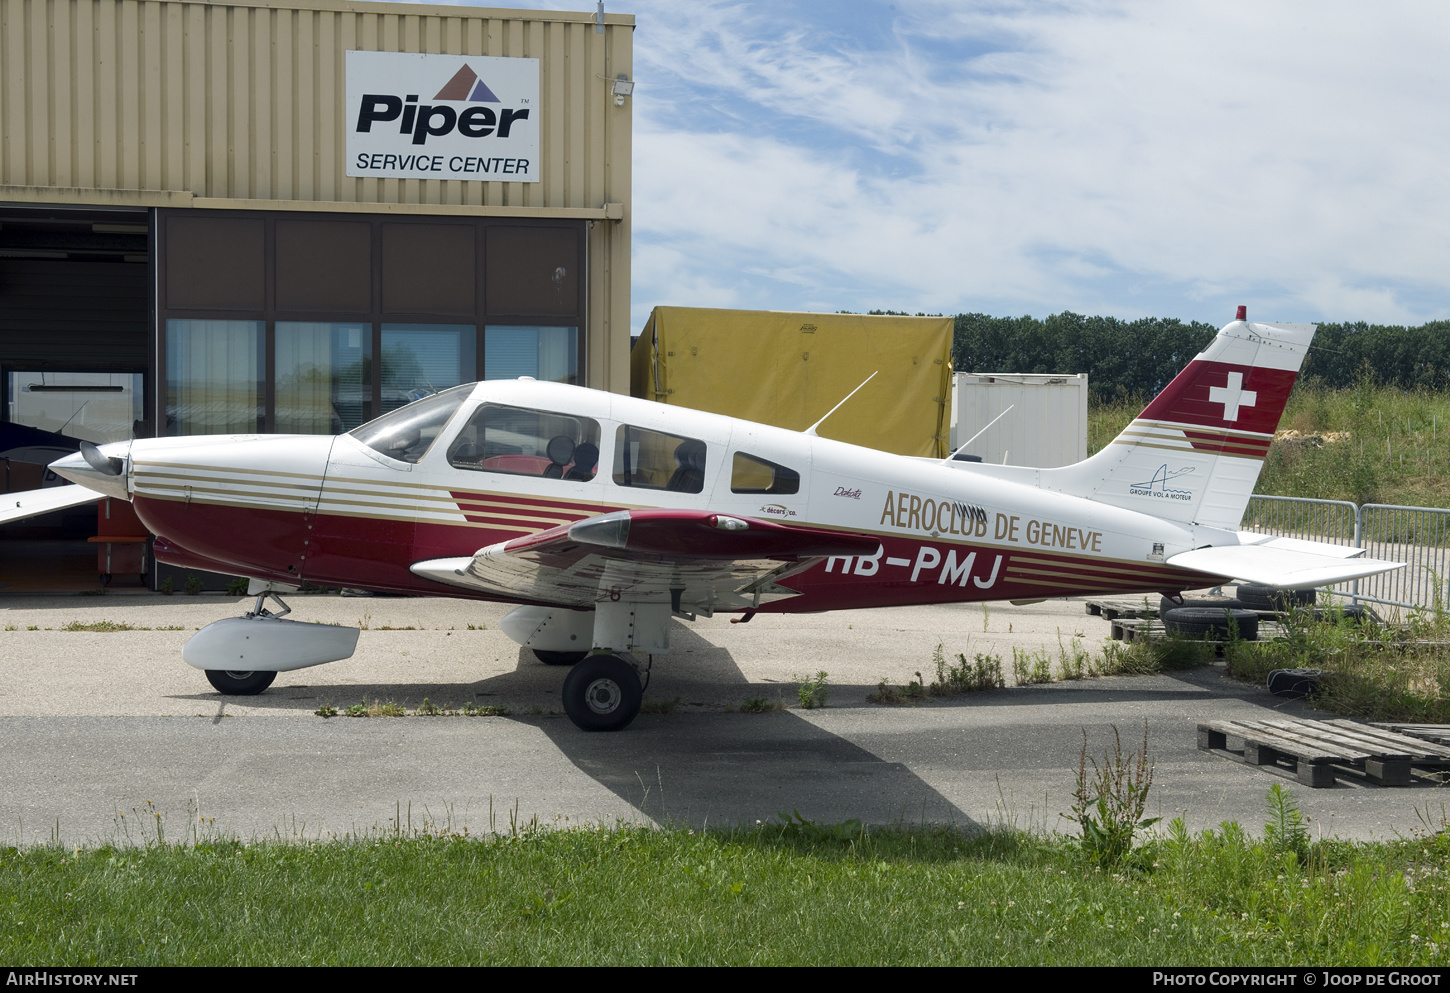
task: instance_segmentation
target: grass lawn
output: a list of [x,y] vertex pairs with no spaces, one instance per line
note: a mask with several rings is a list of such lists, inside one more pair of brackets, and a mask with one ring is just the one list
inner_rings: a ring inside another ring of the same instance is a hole
[[1444,965],[1450,948],[1450,897],[1445,866],[1450,840],[1440,835],[1385,844],[1274,844],[1250,840],[1236,824],[1191,838],[1174,824],[1111,868],[1096,863],[1073,842],[1002,829],[970,837],[952,830],[862,829],[796,823],[733,831],[590,829],[528,832],[486,840],[452,837],[385,838],[315,844],[204,842],[178,846],[0,849],[0,960],[11,964],[198,965],[348,964],[679,964]]

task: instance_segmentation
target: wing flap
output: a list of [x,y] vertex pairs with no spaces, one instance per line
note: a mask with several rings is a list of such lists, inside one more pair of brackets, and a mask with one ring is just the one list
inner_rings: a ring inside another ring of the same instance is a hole
[[611,513],[483,548],[470,558],[431,559],[411,566],[415,574],[447,584],[505,595],[512,599],[572,606],[589,606],[602,601],[663,602],[706,611],[748,607],[795,593],[776,584],[790,575],[809,568],[825,556],[874,554],[879,542],[871,538],[699,512],[646,510]]
[[1310,550],[1306,547],[1317,544],[1296,539],[1294,545],[1287,546],[1270,543],[1219,546],[1197,549],[1173,555],[1166,560],[1167,565],[1195,570],[1215,577],[1229,577],[1242,581],[1290,589],[1320,587],[1402,568],[1405,564],[1375,559],[1344,557],[1342,546],[1319,546],[1321,550]]
[[2,495],[0,499],[0,525],[55,511],[78,506],[101,499],[104,494],[77,484],[73,484]]

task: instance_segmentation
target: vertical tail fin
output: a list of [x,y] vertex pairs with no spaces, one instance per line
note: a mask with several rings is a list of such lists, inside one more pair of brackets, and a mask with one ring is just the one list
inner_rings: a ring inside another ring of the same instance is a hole
[[1240,307],[1240,318],[1225,326],[1212,341],[1111,444],[1081,464],[1040,471],[1040,486],[1179,522],[1237,529],[1316,327],[1312,325],[1249,323]]

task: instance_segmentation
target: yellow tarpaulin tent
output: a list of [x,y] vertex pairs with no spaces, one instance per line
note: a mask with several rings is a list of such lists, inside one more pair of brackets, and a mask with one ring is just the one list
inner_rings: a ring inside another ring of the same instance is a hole
[[633,396],[800,430],[815,423],[874,372],[879,375],[819,427],[818,435],[905,455],[943,457],[949,454],[952,318],[798,313],[656,306],[631,354],[631,391]]

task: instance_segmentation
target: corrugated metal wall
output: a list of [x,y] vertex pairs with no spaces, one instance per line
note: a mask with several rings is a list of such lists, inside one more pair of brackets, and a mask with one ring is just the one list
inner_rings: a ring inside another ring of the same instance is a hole
[[[628,192],[629,106],[614,107],[607,77],[631,72],[631,18],[609,15],[605,33],[597,35],[591,15],[365,3],[316,3],[303,10],[288,5],[121,0],[0,0],[0,182],[6,185],[188,191],[199,197],[322,201],[595,208]],[[539,58],[541,62],[542,183],[516,183],[350,178],[345,176],[344,63],[348,49]],[[624,161],[611,161],[610,152],[623,150]]]
[[[620,72],[632,76],[632,16],[606,14],[604,33],[596,33],[593,14],[314,0],[306,4],[111,0],[0,0],[0,200],[241,208],[378,209],[378,205],[529,216],[575,216],[595,220],[590,235],[590,385],[627,391],[631,102],[615,107],[609,81]],[[345,175],[345,53],[348,49],[539,58],[541,62],[541,183],[349,178]]]

